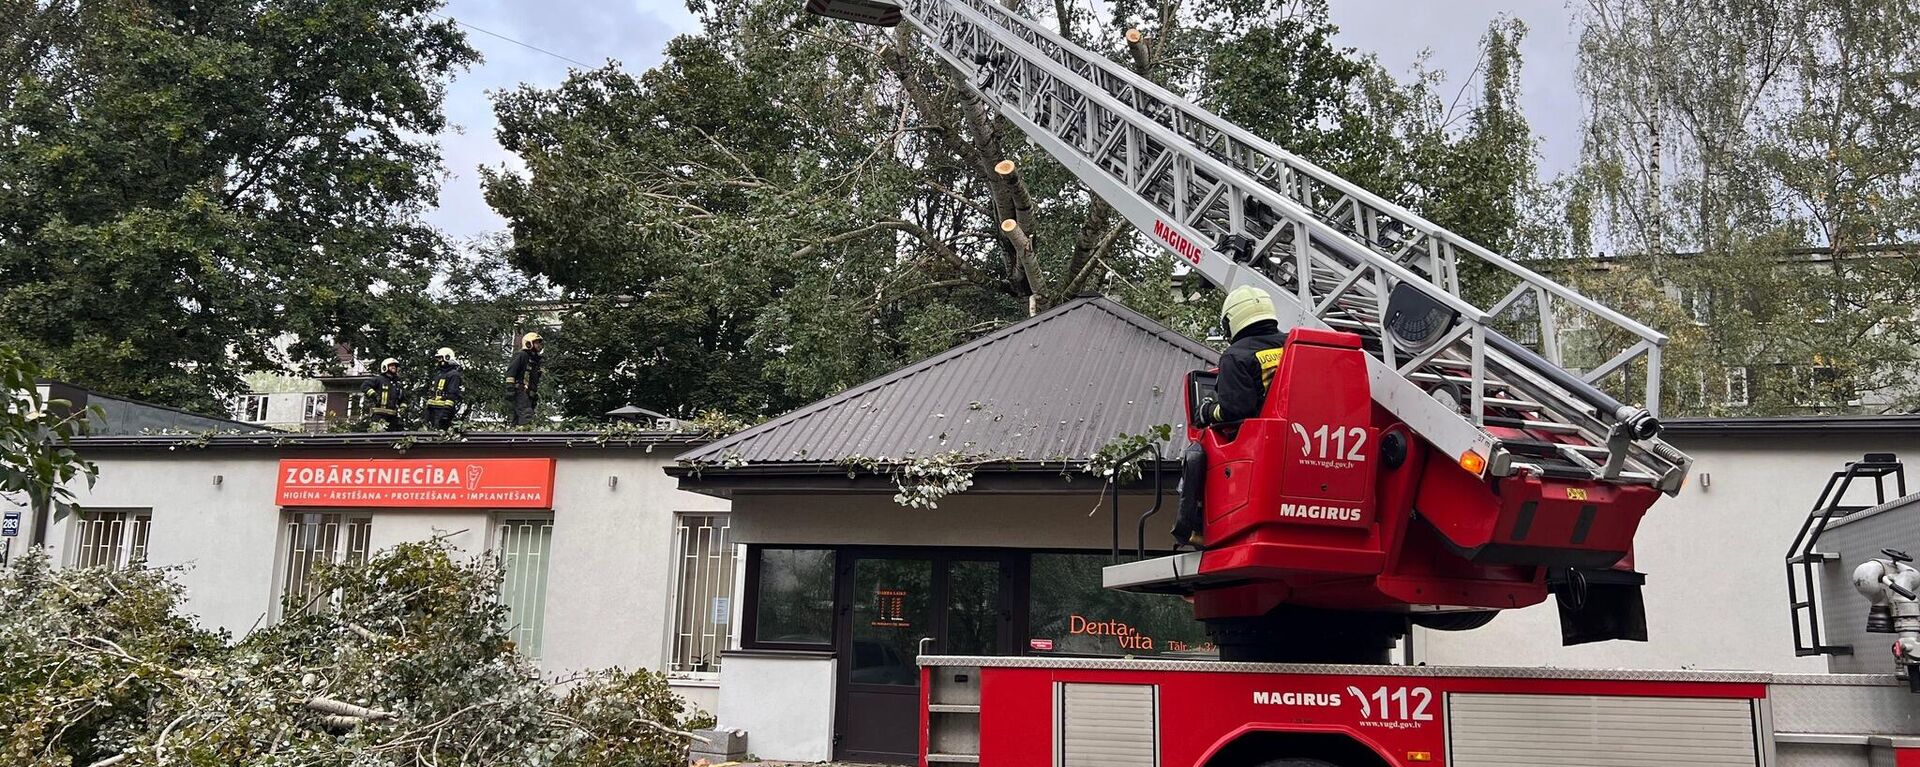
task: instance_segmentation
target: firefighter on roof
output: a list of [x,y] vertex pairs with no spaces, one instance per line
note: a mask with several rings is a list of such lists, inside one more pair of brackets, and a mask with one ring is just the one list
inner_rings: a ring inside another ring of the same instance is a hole
[[541,378],[543,340],[537,332],[529,332],[522,337],[520,349],[513,358],[507,371],[507,378],[509,406],[509,423],[513,425],[529,424],[533,421]]
[[[1224,300],[1221,317],[1222,331],[1233,341],[1221,355],[1214,394],[1201,400],[1192,416],[1195,426],[1202,428],[1230,424],[1258,415],[1281,359],[1285,336],[1280,330],[1272,299],[1266,291],[1248,285],[1233,289]],[[1172,533],[1178,545],[1201,546],[1202,539],[1204,484],[1207,467],[1206,451],[1197,443],[1189,443],[1182,457],[1183,464],[1178,518]]]
[[381,361],[380,372],[369,378],[362,386],[362,395],[376,431],[397,431],[401,429],[401,417],[406,403],[406,393],[400,381],[400,365],[397,359],[388,358]]
[[425,413],[427,428],[445,431],[453,425],[457,411],[462,401],[462,370],[456,361],[452,348],[442,347],[435,354],[437,372],[427,391]]

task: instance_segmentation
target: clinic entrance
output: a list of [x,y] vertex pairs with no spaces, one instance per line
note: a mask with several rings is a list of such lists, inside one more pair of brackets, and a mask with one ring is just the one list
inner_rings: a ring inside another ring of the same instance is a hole
[[918,549],[843,549],[836,578],[838,610],[835,653],[839,657],[834,752],[836,760],[894,764],[917,763],[920,673],[914,658],[923,650],[930,654],[1004,655],[1013,652],[1013,561],[1003,552],[930,551]]

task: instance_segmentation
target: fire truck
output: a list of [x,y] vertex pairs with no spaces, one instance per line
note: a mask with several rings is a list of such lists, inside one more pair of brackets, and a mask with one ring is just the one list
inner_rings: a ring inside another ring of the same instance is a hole
[[[1142,516],[1132,558],[1105,568],[1105,587],[1188,598],[1219,650],[1219,661],[922,655],[922,764],[1215,767],[1364,767],[1426,765],[1920,765],[1920,724],[1903,678],[1920,651],[1920,575],[1897,550],[1858,565],[1857,589],[1873,607],[1873,630],[1901,635],[1881,674],[1814,674],[1391,666],[1388,656],[1410,627],[1470,631],[1503,610],[1556,601],[1565,643],[1647,639],[1631,542],[1652,503],[1681,489],[1692,459],[1660,438],[1661,333],[1280,148],[992,0],[807,0],[807,11],[824,17],[903,29],[967,83],[969,106],[1008,121],[1170,255],[1184,272],[1226,289],[1251,284],[1273,296],[1286,341],[1261,413],[1239,423],[1187,429],[1206,454],[1203,551],[1148,555]],[[1872,477],[1885,498],[1890,459],[1852,465],[1817,526],[1824,529],[1853,478]],[[1213,375],[1201,370],[1183,382],[1189,413],[1212,394]],[[1580,373],[1563,364],[1562,323],[1586,340]],[[1822,614],[1795,601],[1795,623]]]

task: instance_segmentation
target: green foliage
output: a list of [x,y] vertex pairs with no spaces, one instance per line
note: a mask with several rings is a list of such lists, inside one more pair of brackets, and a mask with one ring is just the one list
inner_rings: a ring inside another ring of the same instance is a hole
[[892,500],[908,508],[935,509],[939,500],[947,496],[964,491],[972,486],[974,470],[979,466],[992,461],[993,457],[977,452],[946,451],[927,455],[896,458],[885,457],[847,456],[838,461],[852,478],[862,471],[885,476],[894,482],[898,491]]
[[1668,412],[1685,414],[1762,415],[1920,408],[1914,377],[1920,336],[1911,308],[1920,302],[1920,231],[1920,112],[1913,95],[1920,86],[1920,39],[1900,31],[1920,27],[1920,7],[1897,1],[1842,3],[1778,0],[1702,5],[1671,0],[1593,0],[1584,19],[1579,71],[1590,124],[1581,166],[1556,197],[1574,238],[1554,249],[1576,258],[1601,250],[1618,256],[1600,267],[1570,270],[1569,279],[1603,299],[1632,301],[1674,338],[1666,354]]
[[141,568],[52,570],[43,551],[0,573],[0,597],[10,608],[0,618],[0,753],[7,763],[45,767],[93,764],[125,755],[124,764],[249,765],[345,764],[390,767],[438,764],[668,767],[684,763],[690,727],[710,724],[712,719],[688,710],[657,673],[612,671],[584,674],[562,694],[513,648],[497,593],[501,573],[491,561],[460,564],[442,542],[397,545],[363,564],[319,569],[311,598],[288,600],[285,619],[238,641],[196,628],[180,608],[183,591],[167,570]]
[[6,343],[0,343],[0,420],[0,504],[9,493],[25,494],[29,506],[36,511],[74,500],[70,484],[83,477],[90,488],[98,471],[94,464],[79,457],[70,447],[71,438],[84,433],[89,417],[100,417],[98,407],[76,410],[71,402],[61,399],[43,400],[36,385],[42,374],[39,368]]
[[[1163,460],[1169,457],[1164,454],[1166,445],[1172,439],[1173,429],[1172,424],[1156,424],[1141,434],[1120,434],[1100,447],[1082,467],[1082,472],[1118,483],[1132,482],[1142,476],[1143,470],[1149,461]],[[1152,450],[1128,459],[1135,451],[1152,445],[1161,445],[1161,454],[1157,456]]]
[[[898,32],[822,20],[775,0],[701,0],[692,5],[703,30],[672,41],[661,67],[635,76],[615,66],[575,74],[555,89],[524,87],[495,97],[501,143],[518,153],[527,171],[493,169],[484,177],[489,203],[511,223],[513,264],[550,281],[574,300],[550,359],[564,412],[584,415],[631,402],[682,414],[707,409],[758,416],[791,409],[1086,293],[1105,293],[1191,334],[1204,335],[1219,297],[1197,285],[1174,289],[1169,260],[1009,124],[981,110],[954,73]],[[1103,20],[1061,3],[1051,19],[1078,40],[1300,152],[1418,209],[1437,198],[1437,184],[1462,189],[1469,200],[1431,211],[1499,245],[1511,223],[1512,197],[1531,177],[1531,144],[1516,108],[1519,25],[1503,22],[1488,34],[1489,64],[1482,107],[1469,104],[1455,127],[1424,71],[1403,85],[1371,59],[1335,46],[1324,1],[1210,0],[1187,6],[1127,0]],[[1142,29],[1152,53],[1135,60],[1118,33],[1129,26]],[[1015,220],[1025,239],[1001,230]],[[994,170],[1012,160],[1015,174]]]
[[[423,362],[438,345],[480,352],[480,320],[444,304],[470,299],[484,303],[511,291],[486,263],[459,258],[419,217],[435,197],[439,154],[427,137],[445,128],[440,103],[448,76],[478,59],[452,21],[436,17],[439,0],[268,0],[186,3],[115,0],[82,3],[0,0],[0,49],[15,54],[0,59],[0,273],[0,336],[16,339],[56,377],[117,394],[213,412],[249,370],[336,371],[335,344]],[[284,333],[296,340],[283,354],[273,343]]]

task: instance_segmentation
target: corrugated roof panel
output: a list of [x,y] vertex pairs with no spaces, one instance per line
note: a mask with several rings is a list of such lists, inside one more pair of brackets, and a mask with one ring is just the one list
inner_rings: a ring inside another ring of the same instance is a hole
[[895,459],[955,451],[1014,461],[1083,461],[1118,434],[1140,434],[1156,424],[1179,424],[1183,418],[1179,380],[1187,371],[1214,364],[1214,351],[1105,298],[1085,298],[1069,302],[1041,315],[891,373],[689,453],[682,459],[704,461],[735,454],[749,463],[830,462],[858,456]]

